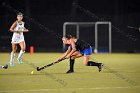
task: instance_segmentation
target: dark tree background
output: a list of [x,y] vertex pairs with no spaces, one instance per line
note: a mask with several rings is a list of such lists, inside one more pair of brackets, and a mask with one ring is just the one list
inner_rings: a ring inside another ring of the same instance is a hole
[[[62,35],[63,29],[62,29],[64,21],[65,22],[89,22],[106,21],[110,21],[112,24],[112,51],[115,52],[140,52],[140,31],[137,29],[128,28],[127,26],[140,27],[140,1],[138,0],[1,0],[0,3],[0,51],[3,52],[9,52],[11,49],[11,39],[12,35],[13,34],[8,31],[11,25],[16,19],[16,13],[17,12],[12,9],[13,8],[23,13],[24,13],[24,20],[26,23],[25,27],[26,26],[30,31],[29,33],[25,33],[25,38],[27,45],[27,51],[29,51],[29,46],[33,46],[35,47],[35,51],[42,52],[61,52],[62,50],[62,44],[61,39],[57,38],[54,34],[50,33],[49,31]],[[101,36],[104,40],[104,34],[101,34]],[[94,37],[93,35],[86,37]],[[9,6],[12,8],[7,8]]]

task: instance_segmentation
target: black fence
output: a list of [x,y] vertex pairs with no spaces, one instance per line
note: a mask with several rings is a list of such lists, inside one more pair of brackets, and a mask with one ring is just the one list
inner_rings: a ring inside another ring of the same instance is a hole
[[[3,0],[3,2],[1,2],[0,11],[0,21],[1,19],[0,26],[0,52],[10,52],[11,50],[11,43],[12,33],[8,31],[11,25],[16,19],[16,12],[19,11],[23,13],[24,13],[24,18],[26,29],[27,27],[30,31],[29,32],[24,34],[27,47],[26,51],[29,51],[30,47],[30,46],[34,46],[36,52],[62,52],[62,42],[60,37],[59,39],[56,35],[62,36],[63,32],[63,23],[66,22],[89,22],[106,21],[110,21],[112,24],[112,52],[140,52],[140,32],[138,28],[140,27],[140,12],[139,8],[140,1],[135,1],[129,0],[125,1],[119,0],[109,0],[107,3],[106,0],[52,0],[13,0],[5,1]],[[106,34],[101,34],[101,37],[103,40]],[[91,35],[86,38],[89,38],[94,37],[93,33]]]

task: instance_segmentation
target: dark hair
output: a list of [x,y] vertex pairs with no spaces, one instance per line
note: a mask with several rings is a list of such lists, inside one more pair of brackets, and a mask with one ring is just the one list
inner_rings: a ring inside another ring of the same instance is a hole
[[20,12],[16,14],[18,15],[16,16],[22,16],[24,15]]
[[74,36],[70,35],[69,35],[64,36],[68,39],[75,38]]

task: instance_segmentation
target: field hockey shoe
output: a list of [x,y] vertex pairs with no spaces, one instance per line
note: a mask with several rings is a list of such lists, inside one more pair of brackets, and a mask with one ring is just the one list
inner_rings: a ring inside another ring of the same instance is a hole
[[73,73],[75,72],[72,70],[68,70],[66,73],[68,74]]
[[18,64],[22,64],[23,63],[21,59],[17,58]]
[[8,65],[6,65],[2,68],[7,69],[8,67]]
[[102,62],[101,64],[100,62],[98,68],[100,73],[101,69],[102,71],[103,66]]

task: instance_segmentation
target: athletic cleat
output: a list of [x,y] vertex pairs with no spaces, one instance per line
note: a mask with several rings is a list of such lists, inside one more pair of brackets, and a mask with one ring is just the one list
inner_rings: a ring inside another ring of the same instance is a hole
[[70,73],[74,73],[74,71],[73,70],[69,70],[65,73],[69,74]]
[[7,69],[8,67],[8,65],[6,65],[2,68]]
[[102,62],[101,64],[100,62],[98,68],[100,73],[101,69],[102,71],[103,66]]
[[21,59],[17,59],[18,63],[21,64],[23,63]]

